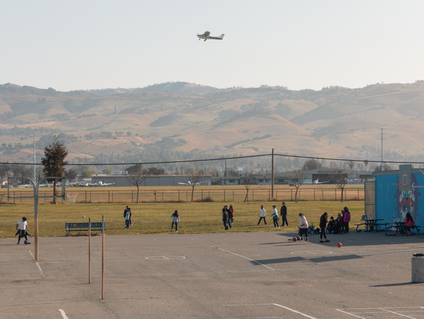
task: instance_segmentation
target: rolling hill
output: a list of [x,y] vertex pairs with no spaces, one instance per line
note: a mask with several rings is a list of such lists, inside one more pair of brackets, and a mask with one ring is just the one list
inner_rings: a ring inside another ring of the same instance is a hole
[[182,82],[158,84],[143,88],[60,92],[51,88],[45,89],[9,84],[0,85],[0,133],[2,140],[0,151],[0,161],[30,161],[32,157],[32,141],[35,134],[39,155],[53,134],[60,134],[69,151],[69,158],[74,161],[101,157],[157,159],[176,158],[183,158],[195,154],[199,156],[221,156],[225,154],[256,154],[269,151],[273,148],[281,153],[337,157],[378,159],[380,150],[380,127],[385,129],[385,158],[394,160],[421,159],[424,135],[424,81],[411,84],[378,84],[356,89],[337,87],[324,88],[320,91],[307,90],[293,91],[283,87],[272,87],[219,89]]

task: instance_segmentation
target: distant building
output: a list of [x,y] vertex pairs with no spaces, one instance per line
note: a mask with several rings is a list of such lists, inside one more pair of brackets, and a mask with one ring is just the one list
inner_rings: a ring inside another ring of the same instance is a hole
[[[182,184],[186,184],[190,181],[191,175],[149,175],[142,183],[140,186],[179,186]],[[93,175],[91,179],[92,184],[101,182],[107,184],[114,183],[114,186],[134,186],[128,179],[131,175]],[[200,185],[212,185],[212,175],[200,175]]]

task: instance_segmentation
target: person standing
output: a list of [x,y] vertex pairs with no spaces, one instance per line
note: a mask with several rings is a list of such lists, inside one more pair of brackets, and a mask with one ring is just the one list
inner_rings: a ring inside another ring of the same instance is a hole
[[303,239],[303,235],[305,235],[305,241],[308,241],[308,226],[309,226],[306,218],[303,213],[299,213],[299,235],[301,238],[302,241]]
[[26,244],[29,244],[27,236],[27,230],[29,233],[29,230],[26,217],[22,217],[22,220],[18,221],[18,222],[16,225],[16,230],[18,230],[19,235],[17,244],[19,244],[22,237],[25,237],[25,240]]
[[276,228],[280,228],[279,225],[279,220],[278,209],[277,211],[275,204],[273,207],[273,217],[274,227]]
[[344,231],[345,233],[349,233],[349,225],[350,217],[350,213],[347,207],[344,207],[343,222]]
[[226,230],[228,230],[228,228],[232,228],[230,220],[230,212],[227,205],[225,205],[222,210],[222,218],[225,229]]
[[263,207],[263,205],[261,205],[261,207],[260,211],[258,215],[260,216],[260,218],[257,224],[258,226],[263,218],[265,225],[267,225],[266,220],[266,211]]
[[414,226],[414,221],[410,213],[408,213],[410,212],[406,213],[405,221],[405,225],[407,229],[407,233],[405,234],[409,235],[412,227]]
[[230,205],[229,209],[231,214],[230,219],[231,224],[235,223],[234,222],[234,209],[232,205]]
[[175,211],[171,216],[172,220],[171,231],[173,230],[174,223],[175,225],[175,231],[178,232],[178,223],[180,222],[180,218],[179,214],[177,210],[175,210]]
[[126,213],[125,220],[126,223],[125,226],[126,229],[129,229],[130,222],[131,216],[131,211],[129,208]]
[[280,212],[282,219],[282,225],[283,227],[285,223],[288,227],[287,214],[287,208],[284,201],[283,203],[282,201],[282,206],[280,210]]
[[126,218],[127,212],[129,208],[127,205],[126,208],[125,208],[123,216],[125,221],[125,226],[126,224]]
[[324,242],[323,238],[324,236],[325,242],[329,242],[329,241],[326,236],[326,228],[328,220],[328,214],[329,213],[325,212],[324,213],[320,218],[320,225],[319,223],[320,231],[320,243],[322,243]]

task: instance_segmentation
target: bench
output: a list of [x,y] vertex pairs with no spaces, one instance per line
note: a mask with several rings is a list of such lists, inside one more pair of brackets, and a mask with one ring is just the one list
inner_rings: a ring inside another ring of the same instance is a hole
[[[366,222],[364,223],[357,223],[353,224],[356,225],[356,231],[359,232],[370,232],[374,231],[377,232],[381,230],[382,232],[383,230],[384,229],[379,229],[379,227],[386,227],[387,225],[386,223],[370,222]],[[366,226],[366,229],[359,229],[360,225],[361,226],[364,225]]]
[[[404,225],[400,225],[396,223],[390,223],[392,224],[387,224],[385,230],[385,235],[388,236],[394,236],[403,235],[408,236],[407,227]],[[419,234],[420,230],[420,226],[413,226],[408,228],[412,229],[416,229],[416,235],[417,234]],[[392,228],[396,228],[396,229],[393,233],[389,233],[387,232],[394,229]],[[415,234],[415,233],[411,233],[408,235],[411,235]]]
[[[65,223],[65,227],[66,231],[70,232],[73,231],[88,231],[89,229],[89,223]],[[95,223],[91,223],[91,231],[101,231],[102,227],[102,222],[99,222]],[[105,225],[105,229],[106,231],[106,227]]]

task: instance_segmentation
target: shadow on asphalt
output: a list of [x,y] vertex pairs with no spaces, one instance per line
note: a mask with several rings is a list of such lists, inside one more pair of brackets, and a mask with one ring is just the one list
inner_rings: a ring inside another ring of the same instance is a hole
[[341,256],[329,256],[314,258],[295,257],[281,258],[271,259],[259,260],[251,261],[252,264],[257,265],[264,264],[262,265],[272,264],[283,263],[292,262],[303,261],[305,260],[310,261],[316,263],[326,262],[341,261],[364,258],[362,256],[356,255],[345,255]]
[[382,285],[378,285],[368,286],[371,287],[392,287],[399,286],[416,285],[424,285],[424,283],[418,283],[409,282],[405,283],[389,284]]

